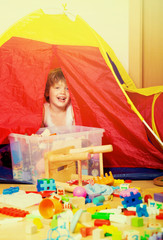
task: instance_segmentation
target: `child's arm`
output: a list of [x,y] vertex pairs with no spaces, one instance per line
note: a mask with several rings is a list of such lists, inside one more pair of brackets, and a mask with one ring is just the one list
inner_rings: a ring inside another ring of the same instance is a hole
[[72,124],[73,125],[75,125],[75,121],[73,108],[71,108],[73,121]]
[[45,127],[44,123],[45,111],[45,107],[43,107],[43,111],[42,120],[41,127]]

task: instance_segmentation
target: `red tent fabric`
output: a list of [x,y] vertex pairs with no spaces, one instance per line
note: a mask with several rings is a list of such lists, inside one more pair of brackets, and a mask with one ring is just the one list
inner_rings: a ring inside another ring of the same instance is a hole
[[0,125],[0,140],[2,144],[10,132],[25,134],[31,134],[36,132],[39,128],[41,124],[44,99],[44,91],[47,75],[50,69],[60,66],[67,80],[70,91],[75,117],[76,124],[86,126],[97,127],[105,129],[103,144],[113,144],[113,152],[104,155],[104,167],[142,167],[163,169],[163,154],[148,141],[146,131],[142,122],[132,110],[119,86],[97,47],[55,45],[17,37],[13,37],[1,46],[0,51],[0,89],[1,103],[0,108],[1,112]]

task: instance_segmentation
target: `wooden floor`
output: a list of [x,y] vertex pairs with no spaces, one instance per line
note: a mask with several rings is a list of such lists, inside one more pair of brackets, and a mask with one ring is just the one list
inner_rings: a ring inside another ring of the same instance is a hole
[[[37,233],[30,235],[25,233],[26,227],[33,220],[29,220],[25,219],[23,221],[16,223],[5,224],[5,225],[0,224],[0,239],[3,240],[43,240],[47,239],[47,234],[49,229],[50,229],[49,225],[51,221],[52,220],[46,219],[42,220],[43,224],[43,228],[39,230],[38,231]],[[149,180],[145,181],[133,181],[130,185],[130,187],[135,187],[139,188],[142,197],[143,197],[147,194],[149,194],[153,196],[154,193],[158,193],[163,192],[163,187],[158,186],[154,185],[153,181]],[[161,223],[163,228],[163,220],[157,220],[153,217],[144,218],[144,226],[135,228],[125,224],[120,224],[112,223],[112,225],[116,226],[121,231],[132,229],[135,229],[139,231],[142,236],[146,228],[148,223],[152,222],[153,223],[157,223],[155,222]],[[121,201],[123,200],[117,197],[112,198],[114,199],[108,201],[108,204],[109,202],[111,208],[117,208],[117,206],[122,206]],[[22,185],[24,184],[18,186],[22,190],[31,191],[36,191],[36,186],[34,185]],[[1,184],[0,187],[0,194],[2,194],[3,189],[4,189],[8,188],[12,186],[14,187],[18,185],[14,184]],[[25,209],[29,211],[38,210],[38,205],[36,205]],[[0,221],[6,218],[13,218],[2,214],[0,214]],[[0,203],[0,208],[6,206],[7,206],[2,203]],[[92,238],[90,235],[89,237],[83,238],[83,239],[87,240]],[[112,239],[111,237],[107,237],[104,239]],[[93,227],[93,219],[91,223]],[[8,205],[9,208],[10,206]]]

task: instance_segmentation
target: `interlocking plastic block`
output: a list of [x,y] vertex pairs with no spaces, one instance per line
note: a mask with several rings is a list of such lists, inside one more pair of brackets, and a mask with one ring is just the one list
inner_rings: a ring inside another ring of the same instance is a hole
[[112,236],[112,240],[122,240],[122,232],[120,231],[116,231],[114,232],[113,232]]
[[154,200],[159,202],[163,202],[163,192],[159,193],[154,193]]
[[2,207],[4,208],[0,208],[0,213],[3,214],[15,217],[24,217],[28,214],[30,213],[27,211],[15,208]]
[[109,220],[110,216],[111,213],[95,212],[96,213],[92,214],[92,219],[102,219]]
[[143,205],[142,207],[139,205],[137,205],[136,208],[136,210],[138,217],[143,217],[141,216],[149,217],[149,215],[147,211],[147,205]]
[[12,194],[18,192],[19,192],[19,187],[18,186],[16,187],[12,187],[5,189],[3,189],[3,193],[4,195],[8,194]]
[[143,220],[143,218],[137,217],[133,217],[131,220],[131,225],[135,227],[140,227],[144,225]]
[[82,236],[82,237],[86,237],[92,235],[93,230],[97,229],[95,228],[97,227],[82,227],[84,228],[80,228],[80,232]]
[[110,221],[108,220],[100,219],[96,219],[94,222],[94,226],[98,226],[96,227],[106,225],[110,225]]
[[159,213],[159,215],[156,215],[156,219],[163,220],[163,213]]
[[37,182],[37,190],[38,192],[43,191],[56,191],[56,187],[55,180],[53,179],[38,179]]
[[119,197],[124,198],[124,201],[122,201],[123,206],[126,208],[131,206],[135,206],[141,203],[142,203],[141,195],[138,191],[135,195],[132,191],[130,194],[130,196],[125,196],[127,197],[121,196]]

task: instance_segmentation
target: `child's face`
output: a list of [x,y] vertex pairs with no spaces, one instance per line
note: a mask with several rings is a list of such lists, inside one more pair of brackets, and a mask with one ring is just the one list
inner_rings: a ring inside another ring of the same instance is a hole
[[50,104],[52,104],[58,108],[64,108],[62,109],[66,108],[70,101],[70,96],[69,91],[67,86],[68,85],[63,82],[64,81],[59,81],[59,82],[54,84],[54,85],[50,87],[49,94],[49,100]]

